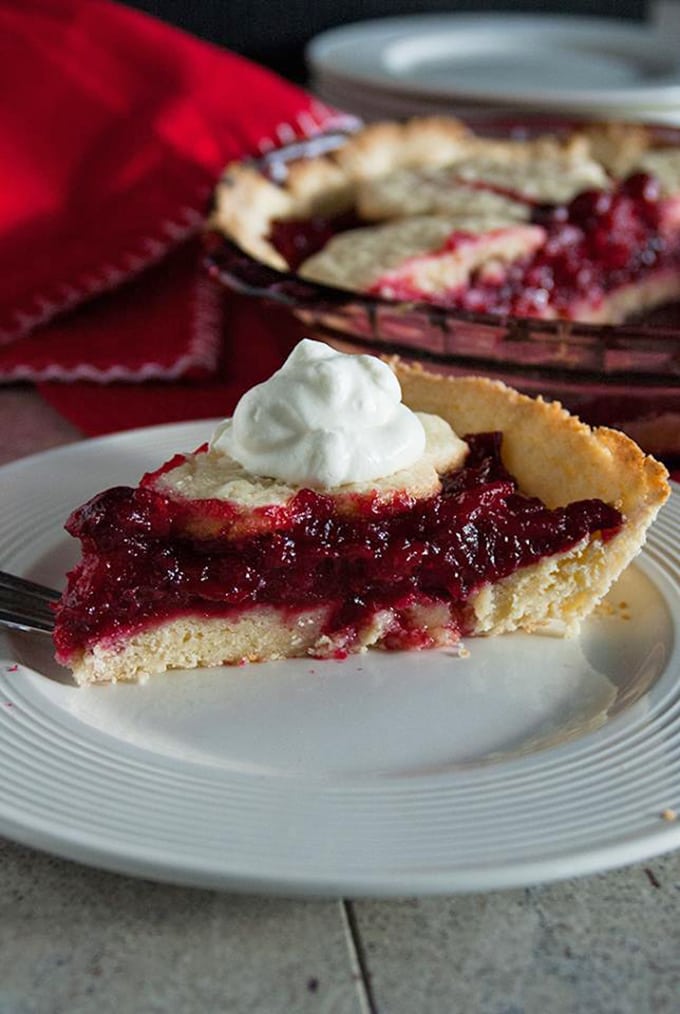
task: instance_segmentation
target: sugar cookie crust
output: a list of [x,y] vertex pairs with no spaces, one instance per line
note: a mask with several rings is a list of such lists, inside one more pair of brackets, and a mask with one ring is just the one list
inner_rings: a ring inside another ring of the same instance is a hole
[[[300,489],[281,480],[254,475],[227,454],[212,450],[187,456],[184,462],[172,470],[161,473],[152,485],[157,491],[168,496],[196,500],[217,499],[227,501],[236,508],[247,512],[259,508],[282,506],[290,502]],[[424,454],[414,465],[377,480],[349,483],[335,489],[319,491],[333,498],[340,513],[352,513],[357,500],[369,495],[377,503],[387,503],[397,495],[413,500],[433,496],[441,487],[439,475],[463,466],[468,447],[443,419],[429,413],[417,413],[425,432],[426,442]]]

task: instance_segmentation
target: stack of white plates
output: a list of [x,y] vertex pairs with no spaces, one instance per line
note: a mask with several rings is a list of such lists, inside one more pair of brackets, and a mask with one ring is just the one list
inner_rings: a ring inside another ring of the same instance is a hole
[[411,16],[368,21],[333,29],[313,39],[306,53],[315,93],[327,102],[367,119],[441,113],[480,115],[487,111],[548,112],[584,116],[680,123],[680,48],[675,41],[642,24],[611,19],[560,16],[439,14]]

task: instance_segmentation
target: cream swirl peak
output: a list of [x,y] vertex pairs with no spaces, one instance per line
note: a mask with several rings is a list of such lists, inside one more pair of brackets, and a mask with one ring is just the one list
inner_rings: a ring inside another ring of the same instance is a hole
[[305,338],[295,348],[281,368],[269,379],[248,391],[240,400],[231,419],[221,423],[210,442],[213,450],[227,454],[253,474],[280,479],[292,484],[328,488],[382,478],[416,463],[425,451],[426,435],[419,417],[401,402],[401,387],[391,368],[374,356],[342,354],[323,343]]

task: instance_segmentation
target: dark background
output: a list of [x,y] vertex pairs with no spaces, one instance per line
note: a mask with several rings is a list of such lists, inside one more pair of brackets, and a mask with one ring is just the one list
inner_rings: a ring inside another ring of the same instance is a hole
[[647,0],[532,0],[516,3],[491,0],[456,3],[427,0],[405,3],[392,0],[242,0],[128,0],[128,5],[147,12],[201,37],[249,57],[296,81],[304,82],[305,72],[303,55],[305,43],[318,33],[335,26],[370,18],[429,12],[476,12],[503,11],[587,15],[636,19],[645,19]]

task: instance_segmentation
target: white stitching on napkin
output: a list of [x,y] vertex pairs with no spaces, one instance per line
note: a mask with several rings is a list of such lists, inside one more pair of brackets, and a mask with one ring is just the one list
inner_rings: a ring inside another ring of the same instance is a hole
[[[207,195],[206,188],[202,186],[199,193],[198,207],[184,206],[175,221],[167,220],[161,223],[160,229],[166,238],[148,236],[141,240],[136,250],[122,253],[117,260],[106,263],[96,273],[88,274],[69,284],[59,284],[47,293],[36,296],[28,307],[13,314],[14,327],[0,332],[0,345],[9,343],[27,334],[39,325],[84,301],[87,297],[109,291],[122,282],[162,259],[179,241],[197,232],[205,218],[202,211]],[[8,375],[0,373],[0,377]]]
[[279,143],[283,145],[291,143],[297,139],[297,133],[290,123],[280,123],[276,129],[276,136],[279,141]]
[[105,368],[95,367],[86,363],[67,368],[55,363],[41,369],[19,365],[8,371],[0,372],[0,378],[9,381],[72,381],[81,380],[101,382],[126,381],[140,381],[152,379],[178,379],[191,370],[201,368],[211,371],[216,367],[219,354],[222,322],[221,309],[221,290],[204,275],[198,272],[194,285],[191,307],[191,335],[188,350],[171,365],[162,364],[156,361],[147,362],[137,368],[115,365]]
[[333,130],[355,130],[362,122],[355,116],[327,106],[318,100],[313,100],[308,110],[302,110],[295,116],[295,127],[288,121],[280,123],[274,128],[273,136],[266,136],[261,138],[257,145],[260,154],[265,154],[282,145],[292,143],[297,139],[308,138],[320,133]]
[[328,106],[318,100],[313,100],[311,107],[311,114],[318,120],[318,128],[326,131],[335,129],[340,130],[356,130],[361,124],[361,120],[352,114]]
[[204,274],[199,273],[195,283],[193,305],[192,335],[185,368],[189,366],[201,366],[212,371],[217,364],[222,336],[222,290]]

